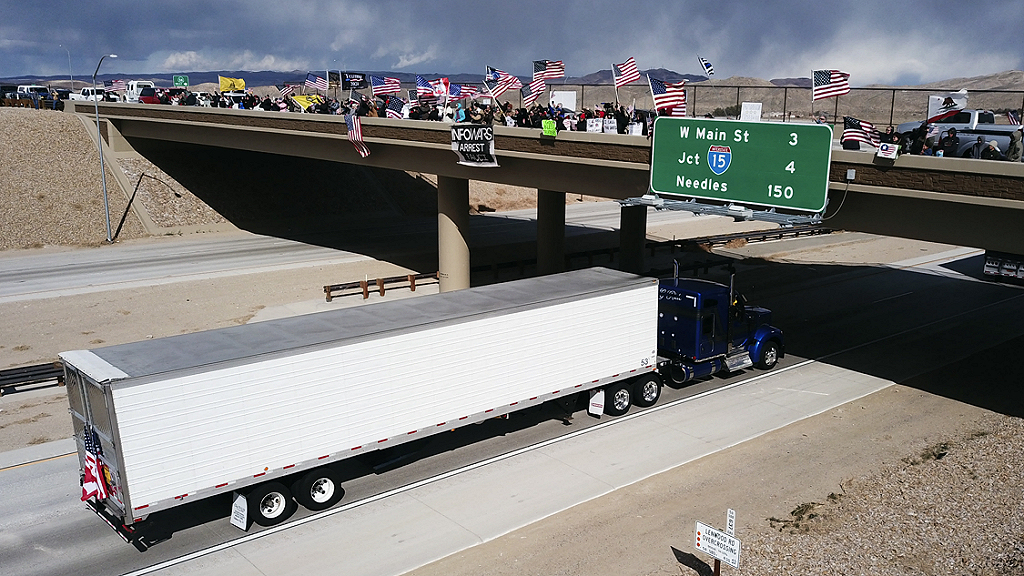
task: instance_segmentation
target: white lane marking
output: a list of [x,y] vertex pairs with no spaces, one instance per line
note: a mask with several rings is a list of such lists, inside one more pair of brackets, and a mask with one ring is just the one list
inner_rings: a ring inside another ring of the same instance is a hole
[[812,391],[813,390],[802,390],[787,388],[782,388],[780,387],[775,390],[784,391],[798,393],[806,393],[819,395],[826,396],[831,395],[828,393]]

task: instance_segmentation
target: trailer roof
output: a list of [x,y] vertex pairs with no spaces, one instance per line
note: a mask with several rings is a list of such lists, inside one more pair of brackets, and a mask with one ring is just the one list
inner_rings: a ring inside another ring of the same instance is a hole
[[91,352],[132,379],[300,348],[365,338],[377,334],[411,331],[429,325],[463,322],[469,319],[552,305],[561,301],[576,300],[629,290],[641,285],[650,285],[652,279],[605,268],[592,268],[566,273],[519,280],[457,291],[336,310],[100,348]]

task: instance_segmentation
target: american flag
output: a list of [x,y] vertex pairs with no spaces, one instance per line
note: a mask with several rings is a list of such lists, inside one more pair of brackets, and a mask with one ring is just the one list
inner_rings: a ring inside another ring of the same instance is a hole
[[84,474],[82,486],[82,502],[93,496],[102,501],[108,496],[106,484],[103,476],[99,457],[101,450],[94,431],[88,426],[83,432],[83,442],[86,453],[85,455]]
[[515,76],[502,72],[503,76],[499,77],[497,84],[490,89],[491,96],[495,99],[499,97],[505,92],[512,89],[521,89],[523,86],[520,80]]
[[650,86],[654,102],[654,106],[656,110],[669,109],[671,116],[685,116],[686,112],[686,101],[685,80],[677,83],[667,83],[649,76],[648,77]]
[[862,142],[873,146],[878,147],[881,141],[880,134],[870,122],[864,121],[848,116],[844,116],[844,130],[841,136],[841,142],[852,141]]
[[493,67],[487,66],[484,78],[485,81],[497,81],[504,77],[509,75],[507,73],[501,70],[497,69]]
[[375,96],[386,94],[390,94],[399,93],[401,90],[400,80],[396,78],[374,76],[370,75],[370,82],[372,89],[372,94]]
[[347,126],[348,138],[362,158],[366,158],[370,153],[370,151],[364,142],[361,130],[361,125],[359,116],[352,114],[345,114],[345,121]]
[[837,70],[814,70],[812,73],[812,101],[835,96],[839,96],[850,92],[849,81],[850,74]]
[[539,96],[544,91],[546,87],[543,79],[536,79],[527,86],[522,88],[522,102],[524,107],[530,106],[535,103]]
[[104,86],[110,91],[118,92],[122,92],[126,90],[126,85],[124,80],[114,80],[112,81],[105,81]]
[[417,74],[416,79],[417,97],[421,98],[426,97],[433,97],[433,88],[429,82],[426,79]]
[[634,58],[630,56],[627,61],[621,64],[613,64],[613,72],[615,88],[621,87],[640,79],[640,74]]
[[1008,110],[1007,113],[1008,123],[1012,125],[1021,125],[1021,120],[1020,116],[1016,110]]
[[393,96],[387,96],[386,113],[388,118],[392,118],[399,119],[403,118],[403,111],[405,103],[406,102],[399,97]]
[[533,62],[534,67],[533,76],[533,80],[544,79],[555,79],[565,77],[564,63],[561,61],[539,60]]
[[714,75],[714,69],[711,63],[706,59],[698,55],[698,59],[701,66],[704,71],[706,76],[710,79],[710,77]]
[[278,86],[281,96],[286,96],[294,92],[294,86],[289,84],[285,84],[281,86]]
[[449,87],[449,99],[453,101],[468,98],[474,98],[478,93],[478,89],[472,86],[456,84],[451,84]]
[[326,79],[317,75],[312,73],[308,73],[305,82],[305,86],[318,90],[322,90],[326,92],[328,89],[328,84]]

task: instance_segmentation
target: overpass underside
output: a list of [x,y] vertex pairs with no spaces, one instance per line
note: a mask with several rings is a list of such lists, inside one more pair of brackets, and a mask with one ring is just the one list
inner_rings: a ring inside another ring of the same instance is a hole
[[[145,138],[150,146],[162,142],[202,145],[437,175],[439,269],[443,291],[469,286],[468,209],[468,181],[476,180],[538,189],[538,270],[544,273],[561,271],[563,263],[565,193],[620,199],[642,196],[648,190],[650,141],[642,137],[562,131],[554,138],[543,137],[538,130],[495,126],[495,150],[500,168],[479,168],[459,165],[450,144],[450,125],[432,122],[369,118],[362,119],[363,137],[372,154],[362,159],[348,141],[343,117],[233,110],[199,109],[101,103],[100,112],[115,129],[106,131],[105,143],[116,149]],[[824,217],[828,227],[1024,254],[1024,164],[961,159],[901,156],[895,162],[882,160],[867,152],[833,150],[829,202]],[[621,267],[641,273],[647,207],[631,206],[621,209]],[[852,180],[846,179],[850,169],[856,171]]]

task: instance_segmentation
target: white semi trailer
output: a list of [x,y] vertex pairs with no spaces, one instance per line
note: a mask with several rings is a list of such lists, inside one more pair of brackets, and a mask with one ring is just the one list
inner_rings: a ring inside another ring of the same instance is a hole
[[[298,503],[317,511],[339,502],[344,492],[331,463],[590,390],[625,391],[626,404],[651,405],[659,398],[660,384],[656,378],[659,286],[657,280],[599,268],[97,349],[61,353],[85,483],[102,481],[104,490],[85,501],[127,541],[135,537],[133,526],[150,514],[215,494],[233,491],[245,495],[250,519],[263,526],[285,521]],[[601,410],[603,394],[595,396],[591,410]]]

